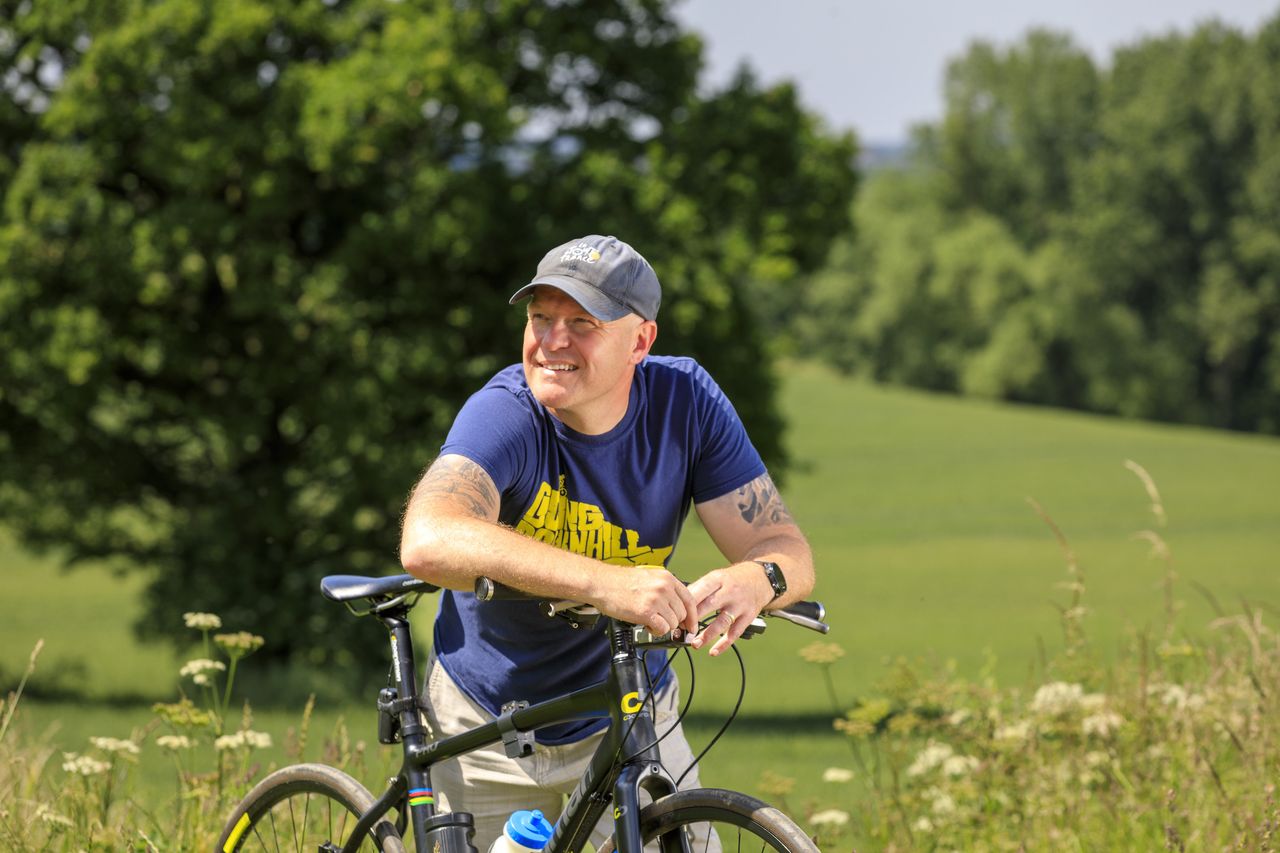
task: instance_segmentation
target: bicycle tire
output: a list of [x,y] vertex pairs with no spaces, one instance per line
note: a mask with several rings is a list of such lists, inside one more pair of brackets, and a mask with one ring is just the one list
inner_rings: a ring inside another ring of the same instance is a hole
[[[723,850],[769,849],[786,853],[818,853],[818,848],[810,836],[784,813],[762,801],[738,792],[721,789],[703,788],[677,792],[656,801],[642,809],[640,816],[641,835],[647,845],[659,836],[676,829],[683,829],[705,824],[715,826]],[[598,853],[615,853],[614,840],[611,836],[602,845]],[[754,838],[760,845],[745,843],[744,838]],[[733,828],[731,834],[721,830],[721,826]],[[695,831],[696,835],[705,836],[709,834]],[[692,853],[701,853],[697,847]]]
[[[354,827],[360,815],[373,806],[375,800],[368,790],[343,771],[323,764],[298,764],[272,772],[250,791],[236,808],[220,836],[216,850],[222,853],[257,850],[287,850],[315,852],[327,843],[339,850],[345,842],[345,833]],[[404,853],[405,848],[394,826],[384,818],[376,824],[359,849],[387,853]]]

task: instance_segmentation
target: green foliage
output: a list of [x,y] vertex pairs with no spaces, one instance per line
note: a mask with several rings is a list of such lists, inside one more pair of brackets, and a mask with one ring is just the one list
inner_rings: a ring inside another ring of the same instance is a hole
[[1279,15],[1253,36],[1208,23],[1189,34],[1147,39],[1118,51],[1105,69],[1064,36],[1038,31],[1004,50],[979,42],[947,69],[945,117],[919,131],[914,169],[875,176],[856,203],[854,233],[807,286],[797,325],[804,353],[819,355],[844,370],[934,389],[1148,418],[1271,432],[1280,431],[1280,223],[1275,198],[1280,132],[1276,85],[1280,78]]
[[746,74],[709,97],[694,92],[702,46],[677,28],[664,1],[570,4],[245,0],[233,2],[4,2],[0,7],[0,62],[15,87],[0,103],[0,350],[0,514],[26,545],[54,549],[72,562],[96,558],[153,570],[142,628],[148,635],[181,635],[170,601],[220,613],[234,623],[267,625],[268,655],[326,665],[367,659],[378,637],[332,610],[310,604],[318,577],[333,572],[381,573],[394,565],[402,498],[441,440],[460,403],[499,367],[516,359],[520,316],[504,302],[548,247],[587,231],[620,234],[649,255],[668,291],[659,347],[699,356],[734,399],[763,454],[780,468],[785,461],[770,369],[741,281],[764,268],[782,280],[816,268],[844,220],[853,185],[852,139],[829,137],[804,113],[789,86],[762,89]]
[[[826,770],[825,781],[860,783],[863,796],[858,808],[811,810],[809,818],[825,849],[847,849],[849,836],[880,849],[944,849],[1011,850],[1089,846],[1110,849],[1271,849],[1280,817],[1275,779],[1280,767],[1280,699],[1270,687],[1280,679],[1280,636],[1252,606],[1233,616],[1219,609],[1207,639],[1187,633],[1179,616],[1172,557],[1163,537],[1152,529],[1140,532],[1165,564],[1165,624],[1159,638],[1143,631],[1132,635],[1118,660],[1107,662],[1091,653],[1084,634],[1086,580],[1064,535],[1036,505],[1062,546],[1067,565],[1067,601],[1061,608],[1064,650],[1048,662],[1045,680],[1030,691],[1000,687],[989,670],[976,680],[958,676],[953,666],[932,671],[898,660],[872,695],[864,696],[835,720],[835,728],[847,736],[856,773],[840,768]],[[1126,462],[1147,490],[1157,528],[1167,520],[1157,487],[1143,468]],[[808,648],[801,655],[828,674],[840,650]],[[829,787],[820,806],[849,804]]]
[[[19,686],[0,701],[0,792],[6,805],[0,809],[0,840],[12,851],[210,849],[233,810],[267,767],[314,758],[366,778],[386,779],[388,752],[377,747],[370,757],[362,740],[353,744],[340,716],[330,735],[317,744],[312,738],[315,697],[309,698],[296,725],[289,727],[282,744],[274,744],[270,733],[254,730],[255,719],[248,701],[237,711],[228,704],[239,661],[262,647],[262,637],[245,632],[213,634],[222,624],[214,613],[184,613],[184,624],[201,632],[203,657],[186,662],[180,673],[201,701],[193,701],[183,692],[176,702],[154,704],[150,720],[135,719],[129,738],[88,736],[88,748],[77,742],[75,752],[61,751],[61,763],[48,733],[32,735],[31,714],[21,699],[44,643],[38,641]],[[82,705],[68,709],[73,724],[83,721]]]

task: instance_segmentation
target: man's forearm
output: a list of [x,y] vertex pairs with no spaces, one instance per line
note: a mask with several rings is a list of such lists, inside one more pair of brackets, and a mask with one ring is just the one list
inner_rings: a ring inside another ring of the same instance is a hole
[[483,576],[535,595],[584,601],[599,594],[600,575],[617,569],[604,563],[533,540],[499,524],[474,518],[456,517],[407,524],[401,542],[401,562],[407,572],[442,587],[471,592],[477,578]]
[[442,587],[471,591],[477,577],[483,576],[543,598],[572,600],[592,605],[607,615],[645,626],[659,635],[680,626],[691,633],[697,629],[696,604],[685,586],[662,567],[617,566],[572,553],[535,541],[493,522],[463,517],[455,517],[442,521],[437,518],[418,527],[407,523],[402,543],[401,562],[408,572]]
[[802,536],[779,535],[754,544],[743,557],[743,561],[766,561],[776,563],[782,571],[787,587],[786,592],[772,603],[771,607],[781,607],[796,601],[805,600],[814,590],[815,576],[812,552],[806,540]]

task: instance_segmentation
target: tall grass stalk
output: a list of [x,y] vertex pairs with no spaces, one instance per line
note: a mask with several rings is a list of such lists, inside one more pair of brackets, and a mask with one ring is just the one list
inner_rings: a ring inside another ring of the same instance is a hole
[[[1094,849],[1139,850],[1276,850],[1280,818],[1275,797],[1280,771],[1280,638],[1259,607],[1245,604],[1241,613],[1226,613],[1205,590],[1219,616],[1200,634],[1180,625],[1171,552],[1162,533],[1143,531],[1165,568],[1161,584],[1165,625],[1155,643],[1142,631],[1115,664],[1097,661],[1085,642],[1084,574],[1065,534],[1038,502],[1030,502],[1058,542],[1067,566],[1070,601],[1063,608],[1063,648],[1050,659],[1043,682],[1031,689],[1002,688],[991,679],[969,682],[949,670],[927,671],[898,662],[878,688],[880,694],[863,697],[835,721],[838,729],[879,756],[863,786],[868,795],[861,801],[849,799],[846,787],[830,789],[831,801],[817,804],[808,820],[824,849],[848,850],[851,846],[890,851],[926,849],[987,850]],[[1125,463],[1143,481],[1158,528],[1168,520],[1153,480],[1141,465]],[[859,819],[834,820],[836,812]]]

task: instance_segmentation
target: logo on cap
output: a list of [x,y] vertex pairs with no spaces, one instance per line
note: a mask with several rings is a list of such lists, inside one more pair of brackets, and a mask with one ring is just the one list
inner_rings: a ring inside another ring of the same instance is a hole
[[583,261],[592,264],[598,261],[601,257],[600,252],[586,242],[582,242],[568,249],[561,257],[560,262]]

